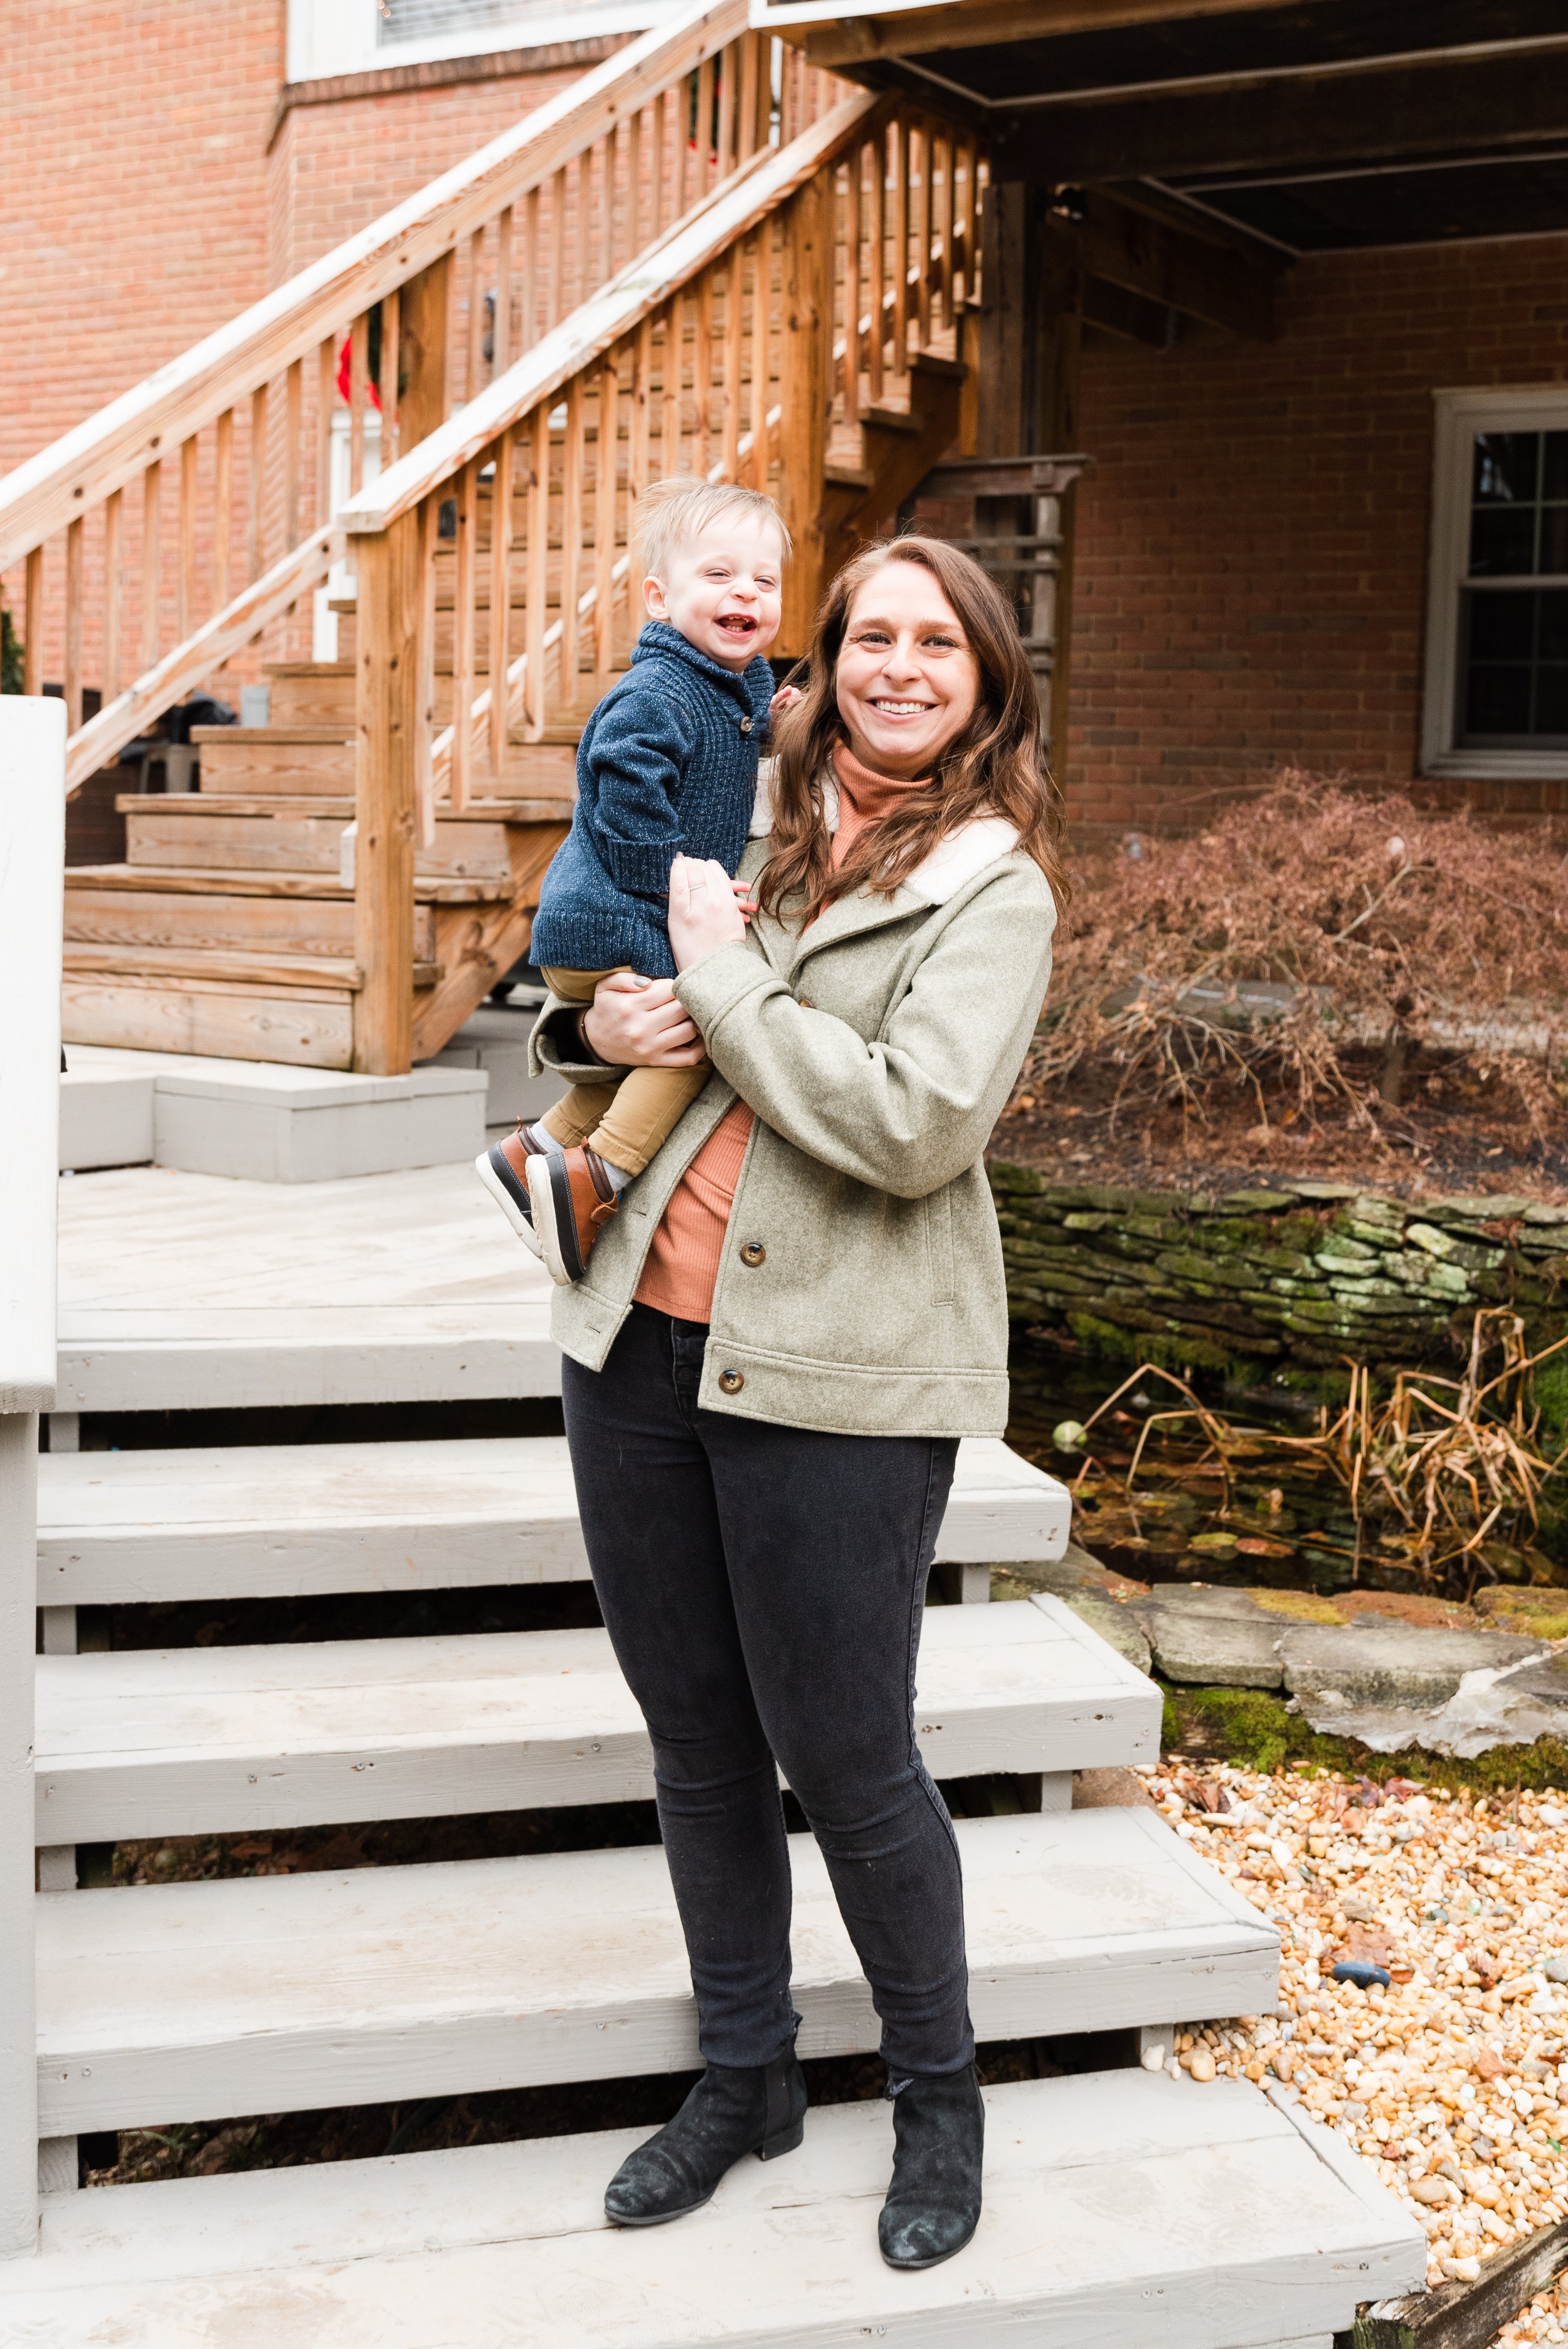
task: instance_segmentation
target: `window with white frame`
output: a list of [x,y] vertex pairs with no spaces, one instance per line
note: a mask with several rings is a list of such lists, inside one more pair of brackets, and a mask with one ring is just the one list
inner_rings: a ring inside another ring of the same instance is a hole
[[297,82],[582,38],[589,36],[642,31],[673,15],[682,0],[288,0],[288,78]]
[[1484,777],[1568,776],[1568,388],[1438,393],[1432,554],[1422,765],[1427,772]]

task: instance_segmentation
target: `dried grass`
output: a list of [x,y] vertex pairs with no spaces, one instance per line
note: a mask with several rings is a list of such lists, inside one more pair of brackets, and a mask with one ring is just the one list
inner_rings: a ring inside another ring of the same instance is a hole
[[1250,1088],[1261,1124],[1317,1121],[1332,1106],[1374,1134],[1416,1073],[1467,1064],[1472,1076],[1503,1086],[1536,1142],[1562,1133],[1568,1117],[1568,862],[1545,830],[1499,833],[1460,817],[1429,817],[1400,795],[1369,798],[1328,780],[1287,771],[1266,795],[1230,809],[1201,836],[1138,842],[1103,888],[1081,893],[1059,952],[1048,1004],[1018,1090],[1030,1094],[1093,1074],[1109,1125],[1176,1103],[1195,1124],[1207,1123],[1222,1095]]

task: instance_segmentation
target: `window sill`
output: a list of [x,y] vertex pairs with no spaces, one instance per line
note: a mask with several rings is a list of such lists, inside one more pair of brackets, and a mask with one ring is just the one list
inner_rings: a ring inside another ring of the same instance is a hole
[[1423,761],[1420,771],[1423,775],[1455,779],[1562,781],[1568,780],[1568,750],[1522,751],[1455,750],[1433,756]]

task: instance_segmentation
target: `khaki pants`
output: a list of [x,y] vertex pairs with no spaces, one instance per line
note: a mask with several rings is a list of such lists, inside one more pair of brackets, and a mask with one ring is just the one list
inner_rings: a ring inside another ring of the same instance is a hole
[[[707,1081],[711,1066],[706,1059],[688,1068],[634,1068],[615,1084],[573,1085],[540,1122],[566,1149],[584,1143],[614,1167],[633,1175],[640,1174]],[[612,973],[545,968],[542,974],[553,992],[568,1003],[591,1003],[598,981]]]

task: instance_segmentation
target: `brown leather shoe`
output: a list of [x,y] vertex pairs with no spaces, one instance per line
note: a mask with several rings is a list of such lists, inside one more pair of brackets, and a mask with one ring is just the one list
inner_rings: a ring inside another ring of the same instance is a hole
[[618,1206],[617,1195],[603,1161],[583,1144],[561,1153],[540,1154],[527,1159],[527,1176],[534,1231],[542,1260],[557,1285],[570,1285],[583,1277],[595,1242]]
[[543,1151],[544,1143],[537,1128],[520,1121],[516,1133],[494,1143],[474,1161],[475,1171],[525,1244],[537,1257],[542,1252],[534,1228],[526,1171],[528,1158]]

